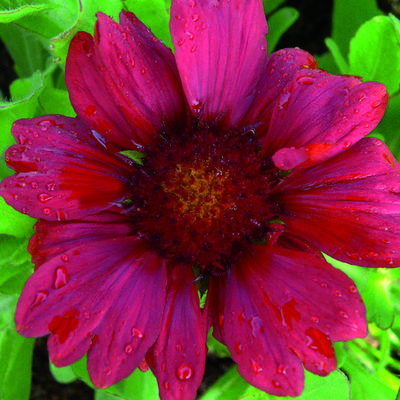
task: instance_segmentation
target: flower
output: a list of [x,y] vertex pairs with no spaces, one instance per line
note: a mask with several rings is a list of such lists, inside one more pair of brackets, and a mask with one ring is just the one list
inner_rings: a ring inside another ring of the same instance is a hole
[[[367,267],[397,266],[400,260],[399,217],[400,166],[382,141],[366,136],[380,121],[388,101],[385,86],[352,76],[336,76],[319,69],[311,55],[299,49],[284,49],[267,56],[267,28],[261,0],[172,0],[170,30],[175,48],[175,56],[131,13],[122,11],[119,24],[99,12],[94,37],[80,31],[72,41],[66,65],[66,81],[77,118],[51,115],[16,121],[11,131],[18,142],[6,152],[6,162],[18,173],[3,180],[0,193],[13,208],[39,219],[28,248],[36,268],[22,292],[16,311],[17,330],[26,337],[47,335],[50,358],[56,366],[69,365],[88,353],[88,369],[93,383],[102,389],[124,378],[146,360],[158,380],[161,399],[194,399],[204,371],[207,333],[212,325],[214,336],[229,348],[242,376],[253,385],[275,395],[300,395],[304,378],[302,365],[315,374],[326,375],[337,367],[332,343],[366,335],[365,307],[352,280],[326,262],[321,252],[343,261]],[[201,308],[199,294],[207,299]]]

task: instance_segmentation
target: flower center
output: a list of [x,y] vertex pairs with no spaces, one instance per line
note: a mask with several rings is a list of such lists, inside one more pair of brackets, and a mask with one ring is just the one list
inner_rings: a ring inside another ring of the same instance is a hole
[[274,217],[268,203],[268,195],[272,187],[277,181],[277,173],[272,164],[263,161],[259,155],[258,146],[253,133],[242,133],[231,131],[222,136],[215,133],[212,129],[197,122],[196,126],[179,136],[163,137],[156,148],[147,153],[143,165],[133,177],[134,198],[130,200],[129,209],[139,235],[150,241],[163,257],[196,265],[212,273],[224,273],[237,258],[244,248],[249,246],[253,240],[261,240],[267,232],[269,221]]

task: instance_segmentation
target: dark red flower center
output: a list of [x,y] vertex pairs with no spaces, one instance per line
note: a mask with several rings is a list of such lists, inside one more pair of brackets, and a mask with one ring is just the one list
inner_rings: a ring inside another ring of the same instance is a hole
[[262,239],[267,231],[269,222],[273,216],[268,201],[268,194],[277,180],[277,173],[271,162],[264,161],[259,154],[258,144],[252,131],[244,132],[232,131],[220,136],[216,130],[196,121],[193,127],[179,136],[166,135],[160,139],[158,146],[147,153],[142,166],[135,175],[133,181],[134,196],[129,206],[139,234],[151,242],[163,257],[175,259],[197,265],[202,269],[215,273],[226,271],[239,255],[252,241]]

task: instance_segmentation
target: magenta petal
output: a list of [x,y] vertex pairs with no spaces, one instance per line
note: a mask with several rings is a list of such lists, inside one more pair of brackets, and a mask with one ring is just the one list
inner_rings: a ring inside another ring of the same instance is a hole
[[[142,360],[149,347],[154,343],[160,328],[165,301],[166,276],[164,263],[160,258],[148,251],[141,240],[135,237],[113,238],[94,240],[83,238],[81,242],[64,253],[56,256],[41,266],[29,279],[19,299],[16,314],[17,330],[25,336],[39,336],[51,333],[48,343],[51,361],[59,366],[67,365],[79,359],[89,350],[89,371],[94,384],[99,387],[105,387],[129,375]],[[108,373],[107,369],[111,364],[115,367]],[[145,291],[141,285],[146,285]]]
[[400,188],[400,166],[384,143],[374,138],[365,138],[345,152],[323,163],[308,169],[300,170],[275,188],[270,201],[282,204],[279,217],[294,231],[301,235],[324,252],[333,257],[348,263],[371,267],[387,267],[400,265],[400,231],[399,226],[400,204],[399,198]]
[[[92,381],[96,387],[105,388],[130,375],[139,365],[143,360],[148,350],[154,343],[160,331],[165,304],[167,279],[165,265],[165,261],[152,252],[144,253],[134,263],[129,265],[127,270],[119,271],[119,278],[108,288],[116,292],[114,304],[107,310],[96,333],[96,340],[92,342],[88,355],[88,370]],[[122,274],[128,274],[127,280]],[[109,291],[102,291],[103,294]]]
[[307,160],[301,163],[301,166],[309,166],[327,159],[347,149],[367,134],[371,132],[381,119],[385,110],[387,102],[387,95],[385,87],[381,84],[373,82],[360,83],[360,79],[349,76],[334,76],[320,70],[303,69],[294,74],[292,81],[287,84],[276,103],[273,112],[269,129],[265,137],[262,151],[264,155],[272,155],[278,152],[273,158],[278,167],[287,164],[290,170],[291,158],[298,157],[297,149],[307,154]]
[[255,278],[255,273],[260,273],[250,269],[250,262],[241,262],[232,269],[227,282],[224,311],[222,315],[217,315],[215,325],[219,325],[219,329],[223,336],[224,341],[231,353],[233,360],[237,362],[239,373],[252,385],[274,395],[280,395],[299,396],[303,389],[304,374],[300,359],[286,347],[289,343],[282,332],[285,328],[275,310],[266,300],[268,295],[259,284]]
[[300,70],[306,68],[316,69],[317,65],[315,59],[307,52],[298,48],[282,49],[271,54],[268,58],[260,81],[257,86],[257,90],[252,104],[247,114],[242,122],[245,125],[251,125],[255,123],[259,124],[257,128],[257,134],[260,139],[265,135],[268,129],[275,104],[286,84],[292,80],[295,73]]
[[345,340],[366,335],[365,308],[354,284],[344,273],[306,251],[298,251],[254,245],[254,254],[244,255],[232,272],[227,284],[223,325],[223,337],[235,360],[238,364],[239,372],[252,384],[272,394],[294,396],[301,393],[303,378],[299,357],[307,369],[314,373],[325,375],[335,369],[336,362],[331,340]]
[[206,120],[210,121],[219,116],[225,115],[227,124],[233,126],[241,120],[253,100],[258,81],[265,66],[267,54],[267,44],[266,39],[267,27],[261,0],[250,0],[246,1],[234,0],[198,0],[194,1],[176,0],[171,4],[171,20],[170,25],[177,63],[186,96],[193,113],[198,116],[201,112]]
[[118,24],[103,14],[99,12],[94,41],[90,35],[81,32],[72,40],[66,66],[66,80],[73,106],[78,115],[90,126],[114,142],[127,148],[137,148],[154,144],[157,135],[161,132],[163,123],[168,129],[178,129],[186,119],[184,97],[177,69],[172,52],[152,35],[150,31],[132,14],[124,12],[120,14],[121,24]]
[[9,166],[18,172],[14,175],[4,179],[1,184],[0,191],[6,202],[19,211],[36,218],[43,218],[47,220],[62,220],[78,218],[110,208],[116,202],[121,201],[129,195],[131,168],[124,162],[105,149],[106,143],[101,142],[101,136],[96,136],[84,125],[76,119],[60,116],[45,116],[27,120],[20,120],[14,123],[12,132],[18,143],[7,150],[6,159]]
[[160,398],[164,400],[190,400],[196,397],[197,390],[202,380],[205,366],[207,332],[205,316],[201,312],[195,279],[191,266],[179,265],[173,265],[170,273],[167,299],[161,332],[152,351],[152,356],[154,363],[153,370],[159,384]]

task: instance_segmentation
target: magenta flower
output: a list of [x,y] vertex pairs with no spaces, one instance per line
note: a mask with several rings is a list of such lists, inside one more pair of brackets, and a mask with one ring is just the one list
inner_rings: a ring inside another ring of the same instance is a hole
[[[29,247],[36,269],[23,290],[16,312],[17,330],[26,337],[47,335],[50,358],[56,366],[69,365],[88,353],[88,369],[93,383],[102,389],[124,378],[146,360],[158,380],[161,399],[194,399],[204,371],[207,333],[212,325],[214,336],[229,348],[242,376],[253,385],[275,395],[299,396],[303,387],[303,367],[317,375],[327,375],[337,366],[332,343],[366,335],[365,309],[353,281],[325,261],[321,251],[342,261],[368,267],[386,267],[400,263],[400,166],[382,141],[364,137],[379,123],[387,103],[385,86],[352,76],[335,76],[317,68],[314,58],[300,49],[283,49],[267,57],[266,24],[261,0],[172,0],[171,27],[175,56],[131,13],[121,12],[119,24],[100,12],[94,37],[80,31],[71,43],[66,68],[66,81],[77,118],[52,115],[14,122],[12,132],[18,143],[7,150],[6,161],[17,173],[1,182],[1,195],[17,210],[39,219]],[[200,308],[199,293],[206,298],[205,306]]]

